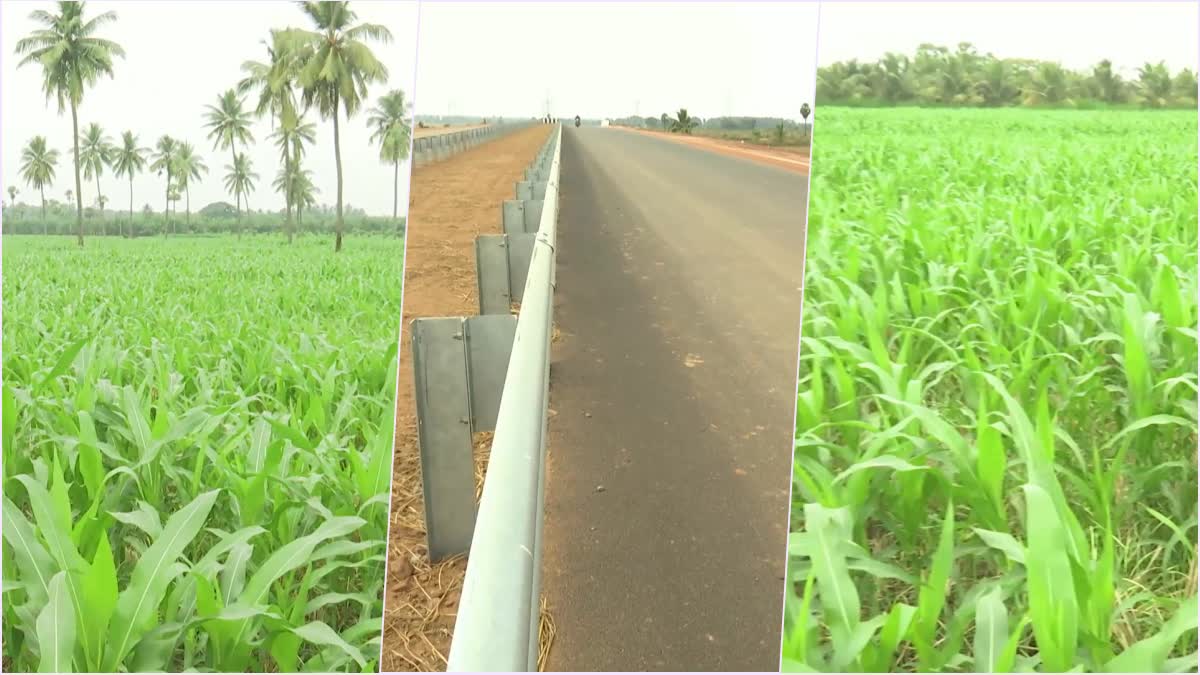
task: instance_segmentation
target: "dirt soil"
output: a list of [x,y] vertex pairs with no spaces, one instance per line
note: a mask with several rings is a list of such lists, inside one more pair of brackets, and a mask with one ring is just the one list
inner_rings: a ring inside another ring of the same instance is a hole
[[653,135],[717,152],[751,160],[808,175],[810,166],[810,152],[808,148],[775,147],[739,141],[701,136],[672,133],[627,127],[616,127],[624,131]]
[[[477,235],[502,232],[501,202],[515,197],[514,187],[551,132],[550,124],[523,129],[413,171],[408,222],[396,429],[382,659],[382,671],[444,671],[467,561],[463,555],[431,566],[427,555],[411,361],[408,357],[411,321],[417,317],[468,316],[478,313],[473,243]],[[489,434],[476,439],[477,457],[481,459],[490,445]]]

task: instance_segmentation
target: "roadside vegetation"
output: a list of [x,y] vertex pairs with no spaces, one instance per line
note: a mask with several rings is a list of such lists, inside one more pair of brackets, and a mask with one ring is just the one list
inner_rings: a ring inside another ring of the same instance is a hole
[[721,116],[705,120],[692,116],[686,108],[680,108],[673,116],[663,112],[659,117],[630,117],[613,120],[613,124],[688,135],[697,135],[752,143],[763,146],[806,148],[810,145],[812,128],[807,121],[813,110],[806,102],[799,110],[800,121],[780,118],[743,116],[739,117]]
[[813,165],[797,414],[783,665],[787,671],[952,672],[1195,672],[1197,660],[1197,128],[1195,112],[875,109],[830,108],[823,100],[820,152]]

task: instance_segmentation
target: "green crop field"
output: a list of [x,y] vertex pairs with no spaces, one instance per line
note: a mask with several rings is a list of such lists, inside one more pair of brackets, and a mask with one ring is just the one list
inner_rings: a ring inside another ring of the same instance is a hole
[[68,237],[4,237],[3,405],[4,670],[372,670],[377,668],[381,628],[403,241],[395,236],[358,236],[334,256],[332,236],[304,236],[289,246],[279,237],[93,238],[84,249]]
[[801,348],[783,668],[792,671],[1197,671],[1197,124],[1195,112],[857,109],[825,107],[816,133]]

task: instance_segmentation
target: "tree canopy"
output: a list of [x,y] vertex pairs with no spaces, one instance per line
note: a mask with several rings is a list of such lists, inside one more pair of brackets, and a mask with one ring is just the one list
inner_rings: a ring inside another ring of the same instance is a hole
[[1105,59],[1086,71],[1074,71],[1054,62],[1017,58],[1001,58],[989,53],[981,55],[971,43],[963,42],[952,48],[930,44],[921,44],[912,56],[889,52],[875,62],[839,61],[817,69],[817,102],[824,105],[912,105],[1002,107],[1012,106],[1093,107],[1108,105],[1134,105],[1153,108],[1176,107],[1195,107],[1197,103],[1197,73],[1185,68],[1173,75],[1164,63],[1148,63],[1139,68],[1136,78],[1126,80],[1119,75],[1110,61]]

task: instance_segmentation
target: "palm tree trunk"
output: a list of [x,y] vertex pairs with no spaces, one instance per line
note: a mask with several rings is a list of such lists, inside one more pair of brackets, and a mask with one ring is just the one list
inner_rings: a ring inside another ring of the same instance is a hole
[[129,191],[129,197],[130,201],[129,212],[129,235],[132,239],[133,231],[133,203],[134,205],[133,196],[133,172],[130,170]]
[[46,202],[44,194],[44,186],[39,188],[41,199],[42,205],[43,227],[43,234],[46,235],[48,234],[48,222],[46,218]]
[[343,181],[342,164],[340,154],[340,143],[338,115],[338,98],[336,93],[333,100],[333,112],[334,134],[335,153],[337,176],[337,212],[335,226],[335,252],[341,252],[344,224],[343,213]]
[[186,201],[185,205],[186,211],[186,224],[190,229],[190,185],[185,185],[185,189]]
[[[241,210],[240,189],[235,187],[235,225],[238,231],[238,236],[240,239],[241,221]],[[237,157],[235,141],[231,139],[231,151],[233,163],[231,166],[236,172],[236,167]]]
[[167,169],[167,182],[164,197],[164,229],[163,227],[164,238],[166,238],[170,224],[170,215],[169,211],[170,203],[170,194],[171,172],[169,166]]
[[97,171],[96,179],[98,211],[102,236],[106,236],[106,228],[104,220],[104,202],[101,191],[100,182],[100,173]]
[[396,235],[400,237],[401,231],[398,216],[398,158],[394,162],[394,189],[393,212],[393,219],[395,223],[396,231]]
[[73,142],[74,152],[73,159],[74,167],[75,189],[77,212],[77,227],[78,245],[83,248],[84,242],[83,215],[81,182],[79,156],[78,124],[77,115],[77,103],[72,96],[70,103],[73,127]]
[[[285,198],[286,218],[287,240],[288,244],[292,244],[294,227],[293,220],[293,193],[292,186],[286,183],[286,173],[285,176]],[[292,166],[292,153],[289,143],[285,142],[284,145],[285,172],[291,169],[294,178],[295,167]]]

